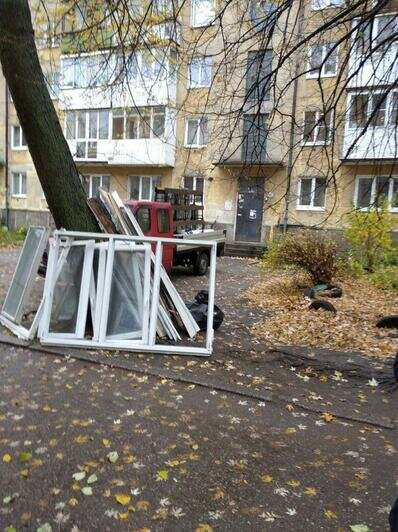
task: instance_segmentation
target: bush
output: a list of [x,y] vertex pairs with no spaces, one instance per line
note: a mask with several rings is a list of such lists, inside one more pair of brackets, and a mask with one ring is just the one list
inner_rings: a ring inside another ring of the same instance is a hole
[[372,208],[366,212],[353,211],[349,216],[349,225],[345,230],[345,235],[348,241],[352,246],[358,257],[368,271],[373,272],[378,264],[380,264],[392,248],[392,242],[390,234],[393,225],[391,216],[388,210],[388,205],[386,201],[377,206]]
[[350,278],[357,279],[363,276],[365,272],[361,262],[358,259],[352,252],[351,250],[350,250],[340,255],[337,259],[337,268],[339,277],[346,278]]
[[273,267],[294,267],[299,268],[309,274],[314,284],[327,283],[331,282],[337,271],[337,248],[335,243],[321,233],[309,230],[304,230],[297,233],[289,233],[280,237],[279,239],[270,245],[269,249],[264,258],[265,263]]
[[398,266],[384,266],[376,269],[376,271],[369,276],[373,284],[380,288],[388,289],[398,291]]

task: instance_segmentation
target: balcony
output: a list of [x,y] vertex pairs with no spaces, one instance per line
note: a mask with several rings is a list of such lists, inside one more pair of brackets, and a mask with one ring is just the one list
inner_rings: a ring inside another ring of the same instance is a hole
[[342,159],[348,161],[390,160],[396,158],[398,151],[398,91],[365,91],[349,93],[347,101],[347,118],[345,123]]
[[99,163],[111,165],[147,166],[160,167],[174,167],[175,163],[175,146],[160,139],[133,139],[84,141],[68,140],[69,147],[76,163]]

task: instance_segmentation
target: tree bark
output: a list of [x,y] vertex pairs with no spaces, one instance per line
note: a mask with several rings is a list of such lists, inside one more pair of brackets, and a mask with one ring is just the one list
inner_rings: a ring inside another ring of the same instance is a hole
[[46,85],[36,49],[28,0],[0,0],[0,60],[4,75],[11,93],[17,114],[26,138],[27,144],[32,158],[51,213],[58,228],[83,231],[99,231],[98,225],[86,202],[86,194],[60,124]]

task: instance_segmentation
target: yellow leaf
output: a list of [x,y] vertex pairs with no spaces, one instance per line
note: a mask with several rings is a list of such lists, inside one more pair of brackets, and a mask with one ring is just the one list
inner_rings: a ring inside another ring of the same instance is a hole
[[130,503],[131,498],[129,495],[123,494],[117,494],[115,497],[117,502],[122,505],[126,505]]
[[300,486],[301,482],[297,480],[291,480],[287,482],[288,485],[292,487],[296,487]]
[[2,459],[4,463],[8,463],[11,462],[12,458],[10,454],[5,454]]
[[143,500],[141,500],[137,502],[136,506],[138,510],[142,510],[144,511],[148,510],[148,509],[150,505],[149,501]]
[[87,443],[89,439],[89,437],[84,435],[78,435],[74,440],[76,443],[80,444]]
[[331,422],[334,418],[334,417],[331,413],[325,412],[320,416],[328,423]]
[[326,382],[328,380],[328,376],[326,375],[320,375],[319,380],[323,382]]
[[22,469],[20,473],[23,478],[28,478],[29,476],[29,470],[27,469]]
[[194,451],[198,450],[199,447],[198,444],[195,443],[191,445],[191,447]]
[[66,384],[65,387],[69,390],[70,390],[74,387],[70,384]]
[[75,482],[75,483],[72,484],[72,488],[75,492],[76,491],[80,490],[80,486],[79,484]]
[[54,439],[50,439],[49,444],[51,447],[55,447],[57,444],[57,439],[53,438]]
[[69,501],[69,505],[73,507],[74,507],[78,504],[78,500],[75,498],[71,498]]
[[325,510],[324,513],[325,517],[328,519],[336,519],[337,517],[337,516],[333,511],[329,510]]
[[209,524],[205,523],[200,523],[196,529],[195,528],[195,532],[213,532],[213,529]]
[[169,472],[166,470],[161,470],[157,471],[157,479],[162,480],[167,480],[169,476]]
[[315,488],[311,487],[308,487],[304,489],[304,493],[309,496],[315,496],[317,494],[317,490]]
[[180,461],[178,460],[173,460],[166,463],[172,467],[174,467],[180,464]]
[[105,438],[102,440],[103,445],[107,447],[108,446],[110,445],[110,440]]
[[262,475],[261,478],[262,482],[269,483],[273,481],[273,477],[269,475]]
[[215,500],[215,501],[223,499],[225,495],[224,491],[220,488],[216,488],[214,493],[213,496],[213,500]]
[[287,404],[286,407],[286,409],[290,412],[294,410],[294,406],[291,404]]
[[297,432],[296,428],[292,427],[288,427],[285,431],[286,434],[293,434]]
[[56,456],[57,459],[62,460],[63,460],[64,456],[64,454],[62,453],[57,453]]
[[121,521],[125,521],[128,520],[128,514],[129,516],[128,512],[124,512],[126,513],[119,513],[119,518]]

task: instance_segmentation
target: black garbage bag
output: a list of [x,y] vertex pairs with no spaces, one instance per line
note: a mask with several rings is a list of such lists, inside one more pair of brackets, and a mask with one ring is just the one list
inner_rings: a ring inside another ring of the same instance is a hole
[[[208,300],[208,292],[205,290],[201,290],[195,297],[195,302],[185,302],[186,306],[190,311],[195,320],[199,326],[201,331],[205,331],[207,326]],[[214,304],[213,325],[214,330],[216,330],[220,327],[222,323],[224,318],[224,314],[220,308]]]

